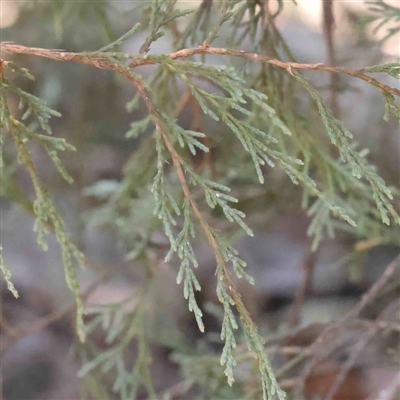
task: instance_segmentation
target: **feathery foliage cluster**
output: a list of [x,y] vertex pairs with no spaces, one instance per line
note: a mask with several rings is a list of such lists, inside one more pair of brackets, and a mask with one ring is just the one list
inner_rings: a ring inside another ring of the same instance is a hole
[[384,41],[397,34],[400,30],[399,21],[400,23],[400,12],[398,7],[393,6],[387,2],[383,0],[373,1],[366,3],[370,5],[369,10],[375,14],[368,18],[368,22],[375,24],[374,31],[376,32],[382,28],[386,28],[388,25],[387,31],[385,35],[381,40]]
[[[27,145],[30,141],[35,141],[41,144],[51,158],[56,168],[68,183],[72,183],[72,178],[64,168],[58,156],[57,151],[76,150],[65,139],[51,137],[51,128],[48,120],[53,116],[60,116],[59,113],[47,107],[44,101],[35,96],[28,93],[15,86],[13,82],[3,75],[9,70],[21,73],[29,79],[34,79],[25,68],[18,67],[15,63],[2,61],[1,94],[1,127],[9,132],[15,144],[16,152],[15,158],[26,167],[32,182],[36,197],[32,205],[33,212],[36,217],[34,230],[38,232],[38,242],[44,250],[48,248],[45,237],[49,233],[53,232],[61,248],[67,285],[74,294],[76,298],[78,312],[77,317],[77,330],[82,341],[85,337],[83,320],[84,308],[76,272],[76,266],[85,267],[84,256],[69,237],[64,228],[64,221],[55,206],[52,197],[42,183],[36,172],[29,149]],[[19,101],[19,109],[24,112],[20,120],[13,117],[8,106],[7,99],[11,94],[16,96]],[[10,280],[11,273],[9,268],[2,262],[2,268],[8,285],[16,298],[18,294]],[[28,125],[27,121],[31,115],[33,119]],[[36,132],[39,128],[46,134]]]
[[[233,194],[233,189],[277,179],[284,185],[292,183],[300,188],[295,191],[311,221],[307,232],[313,239],[312,249],[316,250],[327,233],[331,238],[336,230],[346,230],[364,241],[379,237],[380,243],[395,243],[400,219],[393,200],[399,191],[387,186],[367,157],[368,151],[359,147],[344,124],[333,115],[312,83],[301,74],[300,69],[325,70],[318,65],[297,64],[274,22],[283,8],[283,1],[278,1],[278,10],[274,15],[258,1],[202,2],[196,9],[180,10],[175,0],[155,0],[139,6],[148,25],[137,23],[124,35],[98,50],[78,53],[27,49],[25,53],[112,70],[127,78],[138,91],[126,107],[130,113],[145,105],[147,112],[143,119],[132,122],[126,140],[140,140],[140,146],[126,164],[121,182],[98,182],[84,191],[86,195],[98,197],[104,203],[90,215],[93,224],[111,224],[116,228],[129,260],[150,262],[155,257],[171,264],[178,260],[177,283],[182,284],[184,296],[201,332],[205,331],[202,312],[195,293],[202,289],[195,271],[199,267],[194,244],[194,238],[206,238],[215,255],[216,294],[221,306],[222,370],[216,366],[214,356],[205,361],[217,383],[213,394],[224,392],[218,376],[224,375],[238,397],[250,398],[243,385],[235,385],[235,367],[241,357],[237,344],[243,340],[258,368],[260,389],[263,399],[282,399],[286,396],[280,388],[264,346],[264,340],[243,302],[236,283],[242,278],[253,284],[253,279],[245,270],[246,265],[223,228],[228,220],[230,228],[253,236],[239,195]],[[2,141],[2,153],[9,159],[17,159],[28,171],[36,197],[29,207],[35,216],[39,243],[46,250],[45,234],[53,233],[61,247],[67,285],[76,297],[78,334],[83,342],[87,331],[90,343],[78,345],[85,363],[79,374],[87,378],[90,395],[107,399],[108,381],[101,385],[103,374],[112,379],[111,388],[123,399],[135,399],[142,385],[150,398],[160,398],[152,383],[149,327],[146,320],[151,294],[151,272],[142,291],[121,303],[90,310],[86,328],[84,324],[85,309],[75,268],[85,266],[85,257],[64,229],[64,222],[49,193],[36,172],[28,144],[33,141],[43,146],[61,175],[70,184],[72,179],[58,157],[58,152],[76,150],[64,139],[51,136],[50,117],[61,115],[47,107],[44,101],[16,86],[11,77],[17,72],[29,79],[34,79],[27,70],[9,61],[1,61],[0,94]],[[383,72],[399,80],[400,63],[392,63],[355,70],[324,69],[333,73],[342,73],[365,80],[382,91],[386,106],[385,120],[392,115],[400,119],[400,111],[395,98],[399,93],[373,79],[370,74]],[[390,20],[398,18],[398,10],[380,0],[373,8],[381,27]],[[151,48],[166,32],[174,36],[174,54],[151,54]],[[119,51],[125,42],[146,30],[147,35],[136,56]],[[196,105],[192,118],[199,123],[184,127],[179,117],[189,100]],[[100,325],[106,334],[107,351],[90,342],[90,337]],[[169,250],[159,249],[153,239],[161,227],[169,242]],[[83,4],[65,1],[53,3],[60,15]],[[15,177],[3,161],[2,186],[6,191]],[[0,254],[1,268],[9,289],[17,296],[10,273]],[[140,77],[135,67],[155,67],[152,78]],[[205,380],[204,370],[188,380],[186,389]],[[193,370],[203,364],[191,365],[190,356],[182,354],[175,359]],[[105,2],[96,2],[85,7],[102,7],[97,13],[106,22]],[[12,114],[8,98],[18,98],[20,112]],[[136,343],[137,355],[134,365],[125,357]],[[309,121],[317,114],[321,117],[316,130]],[[218,55],[220,64],[210,64],[212,54]],[[13,51],[12,45],[5,43],[1,51]],[[229,37],[225,47],[220,47],[221,37]],[[214,165],[213,153],[222,160]],[[300,114],[307,104],[307,117]],[[394,35],[398,30],[390,29],[387,35]],[[247,46],[248,52],[235,49]],[[195,160],[200,158],[202,166],[198,167]],[[133,297],[135,305],[127,308]]]

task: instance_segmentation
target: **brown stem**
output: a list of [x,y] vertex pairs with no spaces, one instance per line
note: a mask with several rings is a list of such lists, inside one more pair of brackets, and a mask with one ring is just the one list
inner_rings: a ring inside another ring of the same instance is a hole
[[362,297],[360,302],[346,315],[345,320],[348,320],[357,317],[359,314],[371,300],[375,298],[379,292],[389,280],[395,276],[396,272],[398,273],[397,280],[400,272],[400,255],[398,255],[387,267],[384,272],[378,280],[373,285]]
[[[299,386],[296,395],[300,396],[305,384],[307,378],[317,363],[331,351],[331,346],[327,346],[330,342],[330,345],[337,335],[344,327],[358,316],[358,315],[372,299],[376,297],[376,296],[389,279],[393,277],[396,272],[400,267],[400,254],[390,263],[380,278],[367,292],[362,298],[360,302],[340,321],[328,325],[322,332],[310,347],[310,350],[314,355],[302,372]],[[379,320],[373,324],[379,326]]]
[[314,272],[318,253],[309,250],[307,254],[302,263],[301,267],[304,273],[304,277],[303,282],[299,290],[296,295],[289,316],[289,327],[294,328],[300,323],[301,319],[301,311],[305,301],[307,294],[311,291]]
[[[244,324],[252,330],[256,331],[256,327],[252,319],[250,314],[245,306],[228,270],[220,247],[215,237],[212,229],[203,216],[196,202],[193,198],[182,167],[181,159],[169,137],[163,117],[158,110],[152,99],[148,90],[142,81],[128,70],[119,66],[115,69],[128,78],[137,89],[144,101],[152,118],[157,130],[161,136],[171,156],[173,164],[176,170],[184,195],[190,206],[194,215],[199,222],[203,230],[214,253],[217,265],[221,268],[221,272],[220,279],[224,281],[234,301],[236,307]],[[256,354],[258,361],[262,362],[260,354]]]
[[[334,43],[334,30],[335,22],[333,10],[333,0],[324,0],[323,3],[323,28],[324,34],[327,50],[327,64],[334,66],[337,64],[336,59]],[[330,80],[330,88],[331,92],[330,103],[331,110],[334,116],[337,118],[339,117],[338,87],[338,75],[335,73],[331,73]]]
[[[295,69],[300,69],[323,71],[337,74],[341,73],[358,78],[376,87],[385,93],[400,96],[400,90],[384,84],[364,73],[360,70],[336,66],[331,66],[320,63],[306,63],[286,62],[260,54],[238,50],[201,46],[197,48],[190,48],[177,51],[168,55],[173,60],[190,57],[195,55],[210,54],[217,54],[223,56],[231,56],[269,64],[285,69],[290,73]],[[52,50],[18,45],[8,42],[0,42],[0,49],[10,53],[34,55],[60,61],[71,61],[94,66],[101,69],[114,70],[118,70],[119,66],[111,60],[109,53],[78,53],[68,52],[61,50]],[[129,65],[130,68],[158,63],[154,60],[149,56],[131,55],[133,60]]]
[[[349,357],[342,367],[338,376],[333,384],[324,400],[333,400],[336,394],[340,388],[343,384],[346,378],[355,364],[357,359],[360,355],[363,350],[368,343],[378,332],[381,328],[381,325],[387,323],[383,319],[385,311],[382,311],[375,321],[369,321],[369,326],[366,332],[361,335],[357,342],[355,346],[351,349]],[[375,296],[377,292],[376,286],[375,289],[374,285],[369,291],[371,298]],[[392,265],[390,264],[386,271],[392,269]],[[381,289],[382,284],[378,285]],[[384,278],[387,279],[388,275]]]
[[170,154],[180,182],[185,198],[189,203],[195,216],[199,221],[216,256],[218,263],[224,263],[224,261],[218,245],[210,228],[204,219],[198,207],[191,194],[181,163],[181,159],[173,145],[165,128],[163,119],[151,98],[149,93],[142,81],[138,79],[131,73],[121,67],[117,67],[117,70],[127,77],[131,81],[138,91],[143,99],[154,122],[157,130],[160,134]]
[[333,384],[330,388],[324,400],[334,400],[337,393],[342,386],[350,372],[354,366],[358,358],[368,343],[372,338],[378,331],[378,327],[374,326],[365,333],[363,333],[354,346],[350,351],[350,355],[346,362],[341,366],[340,371]]

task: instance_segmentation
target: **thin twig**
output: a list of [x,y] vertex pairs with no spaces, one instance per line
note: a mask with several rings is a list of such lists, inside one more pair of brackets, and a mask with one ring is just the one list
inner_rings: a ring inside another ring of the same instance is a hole
[[360,313],[371,300],[375,298],[379,292],[392,277],[397,273],[399,274],[397,278],[400,279],[400,253],[387,267],[384,272],[378,280],[373,285],[362,297],[360,302],[345,316],[345,320],[348,320],[354,318],[360,314]]
[[299,380],[296,378],[289,378],[291,379],[286,379],[279,382],[280,386],[282,389],[283,390],[289,391],[299,385]]
[[281,368],[276,371],[275,375],[278,380],[279,381],[282,376],[283,376],[306,358],[311,355],[310,348],[305,348],[281,367]]
[[[196,48],[189,48],[168,54],[168,57],[174,60],[178,59],[187,58],[195,55],[214,54],[225,56],[229,56],[247,59],[253,61],[271,64],[284,69],[291,73],[293,69],[300,69],[323,71],[337,74],[341,73],[358,78],[376,87],[385,93],[400,96],[400,90],[384,84],[364,73],[360,70],[336,66],[331,66],[320,63],[306,63],[286,62],[260,54],[238,50],[201,46]],[[114,55],[121,55],[118,53],[101,53],[97,52],[77,53],[60,50],[38,48],[19,45],[8,42],[0,42],[0,49],[10,53],[34,55],[60,61],[71,61],[94,66],[101,69],[112,70],[117,70],[121,67],[110,58]],[[132,68],[147,65],[155,64],[159,63],[150,56],[142,55],[133,55],[126,58],[133,59],[128,66]]]
[[296,327],[301,321],[301,311],[305,301],[307,295],[312,289],[313,278],[314,274],[315,266],[317,259],[318,253],[313,251],[309,250],[304,259],[302,263],[301,268],[304,274],[304,278],[302,284],[295,297],[293,304],[289,313],[289,327],[292,328]]
[[[333,349],[332,346],[327,346],[328,343],[332,344],[337,336],[345,327],[355,319],[364,308],[379,292],[400,266],[400,254],[390,263],[380,278],[364,295],[359,303],[341,320],[331,324],[326,327],[310,347],[310,350],[313,355],[301,374],[300,385],[298,386],[296,395],[300,396],[304,388],[305,382],[312,370],[318,363],[322,359],[330,354]],[[379,321],[374,323],[379,326]]]
[[[218,264],[225,266],[225,262],[218,244],[210,227],[204,218],[191,194],[181,163],[181,158],[177,152],[170,139],[160,114],[156,106],[153,102],[144,84],[131,73],[119,66],[117,70],[127,77],[134,85],[142,97],[147,107],[149,112],[152,116],[157,130],[160,134],[171,156],[173,164],[176,170],[185,198],[189,203],[195,216],[200,223],[213,250]],[[225,269],[227,276],[229,275],[227,270]],[[233,281],[229,283],[233,286]]]
[[[334,32],[335,22],[333,10],[333,0],[324,0],[323,3],[323,28],[324,34],[327,50],[327,64],[334,66],[337,64],[336,59],[334,43]],[[330,104],[331,110],[333,115],[337,118],[339,117],[338,87],[338,75],[334,73],[331,73],[330,80],[330,93],[331,91]]]
[[378,327],[375,326],[366,332],[360,337],[355,345],[351,350],[350,355],[346,361],[341,368],[339,373],[324,400],[334,400],[337,393],[345,381],[347,377],[357,360],[363,350],[368,343],[372,338],[378,331]]
[[[121,66],[117,66],[116,70],[128,78],[136,88],[144,101],[155,125],[157,131],[160,135],[167,149],[170,154],[184,195],[194,215],[200,224],[205,235],[213,251],[217,265],[221,271],[220,280],[223,280],[227,287],[242,321],[249,331],[253,331],[257,335],[257,328],[239,293],[228,269],[221,248],[217,241],[213,230],[203,216],[197,204],[192,195],[183,170],[181,158],[175,148],[169,136],[164,118],[155,105],[146,86],[142,80],[131,72]],[[252,350],[260,366],[264,363],[263,355],[254,350]]]
[[[271,64],[287,70],[289,73],[293,69],[300,69],[315,70],[336,73],[342,73],[359,78],[387,93],[400,96],[400,90],[383,84],[370,76],[361,72],[361,70],[335,66],[329,66],[322,63],[315,63],[311,64],[290,62],[286,62],[272,58],[259,54],[237,50],[226,49],[222,48],[204,47],[200,47],[198,48],[181,50],[168,55],[172,59],[186,58],[198,54],[216,54],[230,56]],[[136,66],[135,61],[132,66]],[[139,61],[140,64],[143,61]]]
[[375,320],[368,327],[366,332],[362,334],[361,338],[359,338],[355,346],[351,349],[350,356],[345,363],[341,369],[340,373],[337,377],[334,383],[330,389],[325,399],[326,400],[333,400],[337,392],[340,388],[344,382],[347,376],[356,362],[360,354],[365,347],[368,343],[378,332],[382,327],[382,323],[387,322],[383,320],[385,313],[387,309],[385,308]]

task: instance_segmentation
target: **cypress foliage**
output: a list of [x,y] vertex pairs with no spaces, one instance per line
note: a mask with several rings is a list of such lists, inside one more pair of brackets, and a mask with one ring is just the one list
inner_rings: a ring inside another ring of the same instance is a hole
[[[197,384],[207,388],[210,398],[256,398],[261,392],[263,400],[284,399],[264,345],[264,340],[242,300],[233,276],[254,283],[231,239],[220,228],[222,220],[253,237],[239,198],[232,190],[238,182],[247,182],[253,186],[262,185],[272,169],[283,171],[282,183],[299,187],[294,192],[311,219],[308,234],[313,238],[312,251],[316,250],[326,235],[333,236],[336,230],[345,230],[366,241],[378,238],[381,243],[395,243],[400,219],[394,203],[399,189],[388,187],[368,158],[368,150],[360,148],[345,125],[333,115],[310,80],[305,78],[301,71],[310,69],[314,74],[331,73],[350,76],[376,87],[386,105],[385,120],[393,116],[400,120],[400,110],[396,100],[400,91],[375,79],[373,74],[382,73],[400,79],[400,63],[394,63],[354,69],[296,62],[275,25],[275,19],[283,10],[283,1],[278,1],[278,10],[274,16],[259,1],[202,2],[196,9],[180,10],[174,0],[154,0],[139,5],[146,23],[136,24],[118,39],[96,51],[73,52],[26,47],[6,42],[0,44],[1,52],[19,53],[113,71],[128,80],[138,93],[126,104],[129,113],[143,105],[147,110],[144,118],[131,123],[126,140],[141,139],[140,148],[132,154],[124,170],[123,179],[108,189],[97,185],[86,189],[86,193],[107,199],[91,216],[93,223],[108,223],[115,227],[126,248],[128,260],[144,260],[149,266],[155,250],[151,241],[152,233],[162,228],[170,244],[165,260],[172,263],[179,259],[176,279],[201,332],[205,330],[202,311],[196,299],[196,292],[202,289],[196,274],[199,267],[193,247],[195,238],[206,238],[216,257],[216,294],[222,307],[221,326],[222,351],[219,357],[220,368],[214,355],[202,357],[178,352],[176,359],[184,371],[187,387]],[[148,306],[153,295],[152,274],[148,274],[141,290],[131,295],[135,305],[127,311],[125,302],[86,311],[77,276],[77,268],[85,268],[85,257],[71,238],[49,192],[36,172],[27,143],[36,141],[45,149],[59,173],[71,185],[73,180],[58,156],[59,152],[77,150],[65,139],[51,136],[50,118],[62,116],[40,99],[14,84],[17,73],[27,79],[34,79],[27,69],[2,59],[0,66],[0,98],[2,154],[10,153],[27,169],[35,191],[35,199],[32,204],[10,193],[15,177],[10,168],[14,161],[2,160],[1,182],[4,193],[23,205],[35,216],[39,244],[46,250],[46,234],[54,234],[61,248],[66,281],[77,302],[77,332],[82,343],[88,336],[89,342],[77,346],[84,363],[79,375],[87,380],[90,395],[104,399],[110,384],[121,399],[135,399],[141,385],[152,399],[170,397],[156,392],[152,381],[150,342],[152,338],[147,320]],[[178,119],[186,95],[199,106],[202,121],[215,127],[221,136],[211,140],[206,128],[183,128]],[[248,392],[242,377],[235,383],[235,365],[255,359],[259,375],[259,389]],[[390,20],[398,20],[398,10],[380,0],[372,5],[373,21],[381,21],[377,29],[383,29]],[[211,152],[217,147],[225,162],[217,160],[218,178],[213,177],[211,165],[199,171],[192,162],[193,157]],[[173,32],[175,50],[168,54],[152,54],[151,47],[166,32]],[[148,33],[137,55],[121,52],[123,43],[144,30]],[[106,332],[107,351],[90,342],[90,334],[100,327]],[[11,268],[5,265],[0,254],[0,266],[9,290],[18,298],[18,293],[12,282]],[[327,134],[313,131],[308,119],[316,111]],[[137,357],[133,366],[125,358],[132,342],[137,343]],[[8,104],[9,95],[19,99],[19,112],[13,116]],[[154,73],[148,78],[139,75],[136,68],[155,65]],[[82,3],[57,2],[58,12],[65,12]],[[310,114],[302,118],[299,103],[309,102]],[[106,16],[103,3],[94,3],[99,15]],[[209,55],[217,55],[220,64],[209,64]],[[84,324],[85,312],[91,316],[89,324]],[[234,154],[234,161],[222,156],[228,153]],[[231,389],[220,380],[224,374]],[[386,37],[398,32],[391,27]],[[179,21],[184,21],[182,30],[177,29]],[[228,37],[227,42],[220,46],[221,38]],[[5,141],[11,150],[4,152]]]

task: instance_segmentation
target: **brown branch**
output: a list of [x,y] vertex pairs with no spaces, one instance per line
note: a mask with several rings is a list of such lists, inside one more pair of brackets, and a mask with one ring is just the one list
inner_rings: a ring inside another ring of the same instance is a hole
[[[396,272],[400,267],[400,254],[390,263],[380,278],[364,295],[359,303],[340,321],[331,324],[326,327],[310,347],[310,350],[314,355],[302,372],[297,394],[295,395],[300,396],[305,384],[307,378],[317,363],[331,352],[332,348],[327,346],[327,344],[332,342],[337,335],[347,326],[347,323],[351,323],[372,299],[376,297],[376,296],[389,279],[393,277]],[[372,323],[380,327],[380,320]]]
[[309,250],[304,259],[302,263],[301,268],[303,270],[304,276],[303,282],[295,297],[294,301],[289,314],[289,327],[293,328],[297,326],[300,322],[301,318],[301,310],[303,306],[306,299],[307,294],[311,291],[312,287],[312,283],[314,274],[315,266],[317,259],[318,253],[313,251]]
[[224,259],[222,255],[218,244],[210,227],[203,217],[196,203],[191,194],[181,163],[181,158],[172,143],[165,127],[163,119],[156,106],[152,100],[145,85],[131,73],[121,67],[116,68],[131,81],[141,95],[155,124],[157,130],[160,134],[171,156],[173,164],[175,168],[185,197],[192,209],[193,213],[200,223],[212,249],[213,249],[218,264],[225,265]]
[[289,391],[299,385],[299,380],[296,378],[289,378],[291,379],[286,379],[279,382],[280,386],[282,389],[283,390]]
[[278,381],[280,381],[280,378],[300,363],[306,358],[312,355],[312,351],[311,346],[309,347],[304,349],[300,352],[294,357],[292,358],[281,367],[275,373],[275,375]]
[[[286,70],[290,73],[296,69],[314,70],[328,72],[337,74],[341,73],[358,78],[376,87],[382,91],[396,96],[400,96],[400,90],[384,84],[364,73],[360,70],[336,66],[331,66],[320,63],[306,63],[286,62],[260,54],[238,50],[201,46],[197,48],[190,48],[177,51],[167,55],[173,60],[187,58],[195,55],[212,54],[242,58],[253,61],[265,63],[277,66]],[[118,70],[120,66],[113,62],[111,57],[120,53],[102,53],[96,52],[80,53],[76,53],[59,50],[28,47],[7,42],[0,42],[0,49],[10,53],[34,55],[60,61],[71,61],[94,66],[101,69],[114,70]],[[130,68],[148,65],[159,63],[150,56],[133,55],[126,59],[134,59],[129,64]]]
[[[157,108],[151,97],[149,92],[143,81],[129,71],[120,66],[116,66],[116,70],[128,78],[137,89],[145,103],[149,112],[153,119],[156,129],[160,134],[167,149],[171,156],[184,195],[191,208],[194,215],[200,224],[214,253],[217,265],[220,267],[222,272],[219,278],[224,281],[228,289],[241,318],[243,323],[251,330],[257,333],[257,328],[250,314],[245,306],[228,270],[220,247],[215,237],[212,229],[203,216],[198,206],[191,193],[182,167],[181,158],[177,152],[170,139],[164,118]],[[263,362],[262,356],[253,350],[254,353],[259,363]]]
[[[324,400],[333,400],[336,394],[342,385],[356,362],[362,351],[368,343],[378,332],[384,326],[388,324],[383,318],[385,314],[386,308],[380,314],[374,321],[367,321],[367,330],[358,340],[354,347],[351,349],[350,356],[343,366],[338,376],[333,384]],[[369,292],[377,294],[376,288],[372,287]],[[385,272],[390,268],[391,270],[392,266],[390,264]],[[384,272],[383,276],[386,274]],[[379,285],[382,287],[382,284]],[[400,255],[399,258],[400,261]]]
[[[324,0],[323,3],[323,28],[324,34],[327,50],[327,64],[335,66],[336,64],[336,58],[334,44],[334,29],[335,21],[333,11],[333,0]],[[338,75],[334,73],[331,73],[330,80],[330,88],[331,92],[330,103],[331,111],[335,117],[339,117],[338,87]]]
[[337,393],[345,381],[350,372],[354,366],[357,360],[361,353],[368,343],[378,331],[379,327],[375,326],[370,329],[359,338],[357,342],[351,350],[349,357],[344,364],[340,369],[340,372],[336,378],[333,384],[330,388],[324,400],[334,400]]
[[360,302],[346,315],[345,320],[348,320],[357,317],[359,314],[371,300],[375,298],[379,292],[384,286],[396,273],[398,274],[397,279],[400,279],[400,253],[387,267],[384,272],[378,280],[373,285],[362,297]]
[[[287,70],[289,73],[293,69],[300,69],[315,70],[336,73],[343,73],[347,75],[359,78],[387,93],[400,96],[400,90],[386,85],[380,82],[359,70],[335,66],[329,66],[322,63],[315,63],[311,64],[291,62],[286,62],[259,54],[237,50],[233,50],[221,48],[205,47],[198,47],[200,48],[188,49],[184,49],[168,55],[172,59],[186,58],[198,54],[215,54],[248,59],[248,60],[271,64]],[[132,62],[132,66],[147,64],[139,59],[137,65],[136,62]]]

